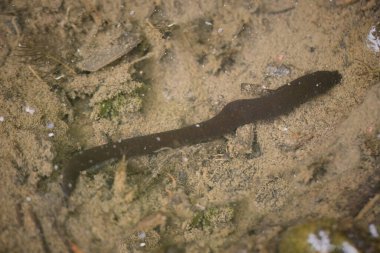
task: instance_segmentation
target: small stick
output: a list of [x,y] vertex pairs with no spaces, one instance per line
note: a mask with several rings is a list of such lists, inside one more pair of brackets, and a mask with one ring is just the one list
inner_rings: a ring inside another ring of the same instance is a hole
[[368,201],[364,207],[363,207],[355,218],[355,220],[359,220],[363,218],[365,214],[367,214],[371,208],[373,208],[377,202],[378,201],[380,200],[380,194],[376,194],[373,198]]
[[39,81],[43,82],[42,78],[38,75],[36,71],[30,66],[32,65],[28,65],[28,67],[31,72]]

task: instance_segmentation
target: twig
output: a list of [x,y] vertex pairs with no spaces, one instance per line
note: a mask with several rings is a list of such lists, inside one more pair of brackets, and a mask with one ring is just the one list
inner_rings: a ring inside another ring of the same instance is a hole
[[42,247],[43,247],[45,253],[50,253],[51,251],[46,240],[42,224],[35,212],[34,212],[32,208],[30,208],[29,211],[31,217],[38,231],[38,234],[42,243]]
[[364,207],[363,207],[355,218],[355,220],[359,220],[363,218],[365,214],[367,214],[372,207],[375,206],[376,202],[380,200],[380,194],[376,194],[373,198],[368,201]]
[[28,65],[28,67],[31,72],[39,81],[43,82],[42,78],[38,75],[36,71],[30,66],[32,65]]

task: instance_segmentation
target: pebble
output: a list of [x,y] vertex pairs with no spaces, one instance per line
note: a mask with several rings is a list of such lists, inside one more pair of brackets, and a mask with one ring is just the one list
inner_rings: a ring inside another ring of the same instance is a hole
[[320,252],[331,252],[333,248],[334,249],[333,245],[331,245],[330,239],[328,235],[328,233],[323,230],[320,230],[317,235],[313,233],[311,233],[308,235],[308,239],[307,241],[315,251]]
[[368,228],[370,233],[373,238],[379,238],[379,234],[375,225],[374,224],[370,224]]
[[0,122],[4,122],[5,119],[4,116],[0,116]]
[[54,123],[50,122],[47,123],[47,128],[49,129],[53,129],[54,127]]
[[139,232],[138,233],[138,238],[141,239],[145,239],[146,235],[147,234],[143,231]]
[[376,53],[380,52],[380,35],[379,26],[374,25],[372,26],[371,26],[370,30],[367,36],[367,42],[366,40],[367,47],[371,50]]
[[277,77],[281,77],[289,75],[291,71],[290,68],[282,64],[278,66],[273,64],[269,64],[267,67],[266,71],[268,76]]
[[26,106],[25,108],[25,112],[26,112],[32,115],[35,113],[35,109],[29,106]]

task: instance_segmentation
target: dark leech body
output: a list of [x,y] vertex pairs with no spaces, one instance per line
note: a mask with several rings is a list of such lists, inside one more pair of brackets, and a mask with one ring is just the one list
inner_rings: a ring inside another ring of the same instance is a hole
[[74,188],[75,184],[80,172],[99,163],[112,159],[119,159],[124,155],[128,157],[150,154],[162,148],[167,147],[175,148],[187,145],[190,145],[215,139],[233,131],[240,126],[262,120],[268,120],[280,115],[288,113],[295,108],[305,102],[314,97],[325,93],[340,81],[342,77],[340,73],[336,71],[319,71],[303,76],[282,86],[265,96],[258,98],[237,100],[229,103],[223,108],[221,112],[209,120],[182,128],[159,133],[125,139],[118,142],[114,142],[88,149],[72,157],[64,167],[63,172],[63,190],[66,195],[70,194]]

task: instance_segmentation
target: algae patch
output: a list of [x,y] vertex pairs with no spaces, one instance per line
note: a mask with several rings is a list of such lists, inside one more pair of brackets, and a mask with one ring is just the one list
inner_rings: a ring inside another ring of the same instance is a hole
[[327,219],[320,219],[293,226],[286,230],[281,237],[278,247],[278,253],[311,253],[315,252],[326,253],[342,253],[353,252],[357,253],[364,252],[378,252],[380,245],[378,239],[370,236],[370,233],[357,224],[353,224],[348,221],[338,221]]
[[96,105],[95,113],[95,117],[112,119],[117,116],[122,112],[136,112],[142,109],[143,100],[142,97],[137,94],[139,93],[125,94],[121,93],[110,99],[105,100]]
[[99,88],[99,89],[90,100],[90,106],[93,107],[93,111],[91,115],[93,119],[105,118],[106,119],[114,119],[114,118],[127,113],[133,113],[137,112],[141,110],[143,105],[143,98],[145,94],[145,87],[142,83],[133,81],[132,80],[128,80],[120,84],[111,87],[106,85]]
[[207,229],[208,228],[217,227],[218,224],[223,223],[227,223],[231,221],[233,219],[234,215],[234,210],[232,207],[228,206],[223,206],[225,207],[211,207],[205,210],[200,211],[195,214],[190,224],[190,227],[193,228]]

